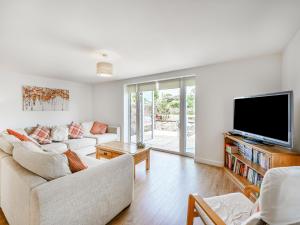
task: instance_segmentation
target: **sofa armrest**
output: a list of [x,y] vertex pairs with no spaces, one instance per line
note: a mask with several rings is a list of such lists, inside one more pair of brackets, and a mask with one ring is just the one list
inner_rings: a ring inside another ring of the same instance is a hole
[[101,225],[107,223],[125,208],[130,205],[133,197],[133,168],[134,168],[132,156],[126,154],[108,161],[98,166],[54,180],[43,185],[37,187],[32,191],[31,200],[31,225],[37,225],[66,224],[70,225],[87,224],[97,224]]
[[122,128],[118,127],[109,126],[107,130],[107,133],[112,133],[117,134],[120,139],[121,133],[121,129]]

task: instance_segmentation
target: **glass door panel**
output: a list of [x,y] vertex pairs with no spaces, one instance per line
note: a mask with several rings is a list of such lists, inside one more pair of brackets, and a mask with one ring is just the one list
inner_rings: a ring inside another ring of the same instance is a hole
[[185,141],[186,139],[185,148],[185,152],[190,153],[195,153],[195,87],[194,85],[192,86],[186,86],[186,111],[185,109],[186,117],[186,127],[185,125],[186,132],[186,136]]
[[180,136],[179,128],[180,122],[180,88],[173,88],[169,89],[158,90],[154,91],[154,111],[155,115],[154,122],[154,130],[153,135],[151,139],[144,140],[145,143],[155,148],[171,151],[180,152],[179,144]]
[[153,95],[153,91],[145,91],[143,92],[142,93],[142,111],[143,109],[142,116],[142,123],[143,141],[145,142],[153,139],[154,133],[154,110]]
[[136,113],[137,113],[137,97],[136,93],[130,93],[129,98],[130,107],[129,105],[130,115],[130,142],[136,143],[137,137],[137,125],[136,121],[137,117]]

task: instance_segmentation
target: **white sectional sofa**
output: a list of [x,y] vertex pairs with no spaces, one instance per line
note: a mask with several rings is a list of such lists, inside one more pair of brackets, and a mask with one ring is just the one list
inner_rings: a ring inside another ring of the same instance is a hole
[[89,167],[88,169],[69,175],[50,181],[48,181],[27,170],[22,167],[11,157],[7,155],[2,157],[0,152],[1,184],[1,207],[10,225],[105,225],[124,209],[130,205],[133,197],[133,158],[129,155],[124,155],[108,161],[97,160],[89,156],[81,156],[81,158]]
[[[115,127],[109,126],[107,130],[107,133],[103,134],[95,135],[91,134],[90,131],[93,125],[94,121],[89,121],[91,122],[85,122],[81,123],[81,124],[84,129],[84,137],[80,139],[69,139],[65,141],[61,142],[53,142],[50,144],[42,145],[43,149],[47,150],[51,150],[55,149],[57,151],[62,153],[69,149],[70,149],[78,154],[82,155],[86,155],[91,154],[96,152],[96,150],[95,146],[104,143],[112,141],[120,141],[120,127]],[[25,127],[27,128],[24,128],[14,129],[18,132],[27,135],[32,129],[32,127]]]
[[[103,135],[104,139],[97,137],[87,137],[80,139],[71,139],[61,143],[54,143],[47,145],[43,145],[42,148],[52,150],[55,154],[59,154],[70,148],[77,152],[79,156],[88,168],[76,173],[70,173],[55,179],[49,180],[32,172],[19,161],[20,157],[17,157],[17,146],[23,142],[18,141],[10,146],[15,146],[10,150],[5,152],[0,149],[0,201],[2,210],[10,225],[105,225],[124,209],[130,205],[133,198],[134,166],[132,156],[126,154],[111,160],[98,160],[93,156],[86,156],[86,153],[91,153],[95,151],[95,145],[99,144],[103,141],[119,140],[119,128],[110,128],[108,133]],[[48,163],[32,162],[33,163],[38,163],[43,170],[50,171]],[[24,157],[28,164],[27,151],[23,151]],[[18,132],[23,131],[18,128]],[[31,141],[31,145],[35,145]],[[40,147],[36,147],[43,151]]]

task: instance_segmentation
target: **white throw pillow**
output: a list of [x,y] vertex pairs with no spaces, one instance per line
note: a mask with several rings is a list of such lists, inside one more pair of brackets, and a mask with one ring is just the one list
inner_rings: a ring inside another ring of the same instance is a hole
[[51,137],[52,141],[59,142],[65,141],[68,140],[68,136],[69,132],[68,134],[69,131],[67,126],[56,126],[51,129]]
[[13,157],[15,161],[28,170],[42,177],[47,180],[51,180],[71,174],[68,163],[68,160],[66,156],[62,154],[58,154],[53,152],[46,152],[32,142],[20,142],[18,143],[14,143]]
[[13,147],[13,143],[20,142],[22,142],[19,139],[12,135],[4,135],[4,134],[0,136],[0,149],[6,153],[10,155],[12,155],[14,146]]
[[81,125],[83,128],[84,132],[84,136],[91,135],[90,131],[94,123],[94,121],[89,121],[91,122],[85,122],[81,123]]

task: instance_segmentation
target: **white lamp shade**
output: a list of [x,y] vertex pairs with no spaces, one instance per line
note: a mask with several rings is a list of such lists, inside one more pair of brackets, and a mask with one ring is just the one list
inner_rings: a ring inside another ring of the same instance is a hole
[[97,75],[101,76],[108,77],[112,76],[113,71],[113,67],[111,63],[107,62],[98,62],[97,65]]

